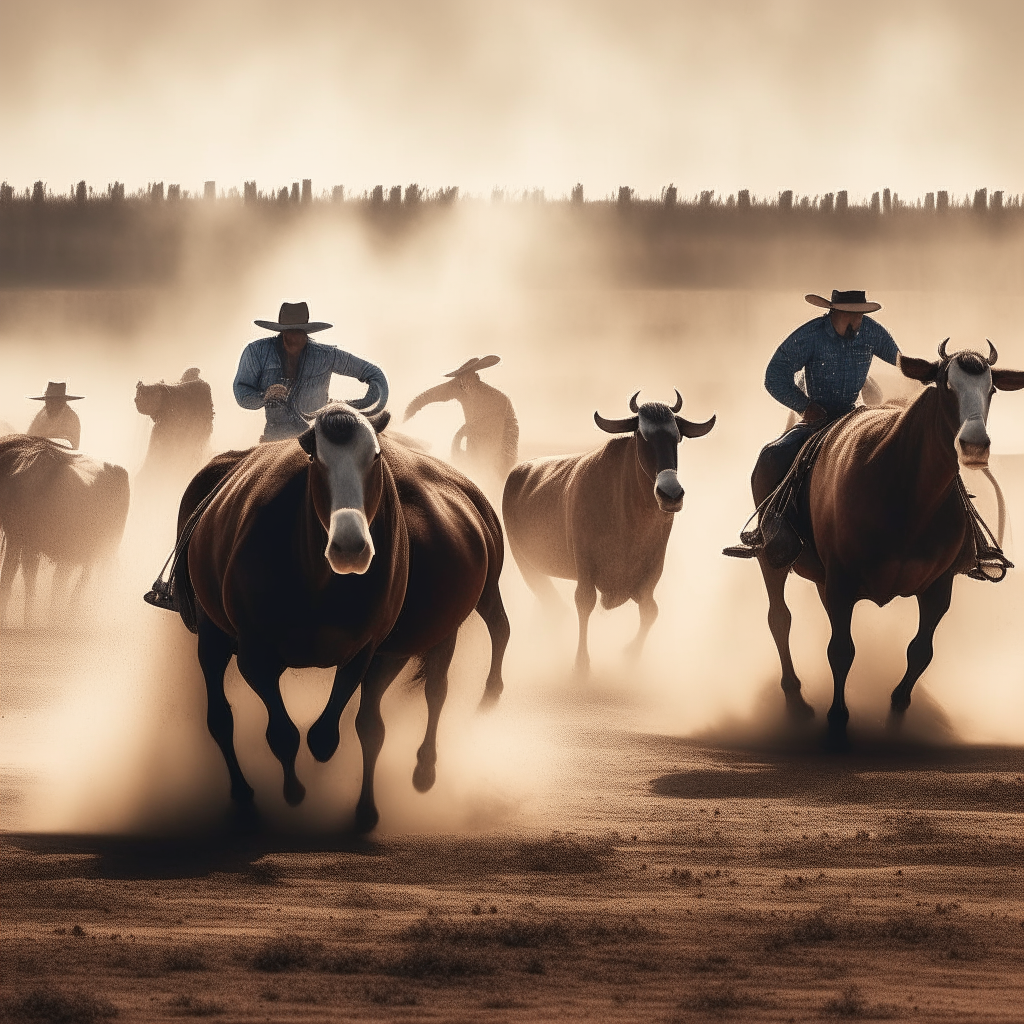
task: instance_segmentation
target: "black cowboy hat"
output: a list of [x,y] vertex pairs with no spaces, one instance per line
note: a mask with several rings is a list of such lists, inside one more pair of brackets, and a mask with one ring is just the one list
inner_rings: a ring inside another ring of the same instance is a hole
[[831,301],[815,294],[805,294],[805,300],[813,305],[842,312],[857,313],[871,313],[882,308],[880,303],[865,300],[867,294],[863,291],[844,291],[832,290]]
[[300,330],[307,334],[325,330],[330,328],[334,325],[324,322],[310,322],[307,302],[290,303],[284,302],[280,306],[278,322],[274,322],[262,320],[254,320],[255,325],[278,333],[288,330]]
[[33,400],[43,401],[56,399],[66,401],[70,401],[83,399],[86,396],[70,395],[66,393],[66,382],[56,382],[50,381],[47,385],[45,393],[39,396],[26,396]]

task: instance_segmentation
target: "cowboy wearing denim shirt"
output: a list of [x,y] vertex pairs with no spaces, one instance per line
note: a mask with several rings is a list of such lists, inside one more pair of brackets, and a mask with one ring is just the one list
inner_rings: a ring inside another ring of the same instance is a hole
[[333,346],[310,341],[307,335],[331,328],[330,323],[310,322],[307,303],[286,303],[281,304],[278,322],[255,320],[256,325],[277,333],[273,336],[252,341],[243,351],[233,385],[234,398],[243,409],[266,409],[266,427],[260,442],[297,437],[306,430],[316,411],[329,401],[328,393],[332,374],[352,377],[367,385],[366,396],[347,402],[354,408],[384,408],[389,394],[388,382],[382,370],[366,360]]
[[[801,421],[761,451],[754,473],[772,490],[783,480],[807,439],[821,427],[852,410],[865,384],[873,356],[895,365],[899,354],[897,345],[887,330],[866,314],[881,309],[880,303],[867,301],[864,291],[833,291],[831,300],[815,294],[805,295],[806,302],[830,311],[802,325],[785,339],[769,361],[765,376],[765,387],[772,397],[802,417]],[[752,543],[726,548],[723,553],[736,557],[752,557],[757,551],[761,539]],[[801,370],[804,374],[804,391],[797,385],[795,378]],[[766,523],[759,525],[762,535]]]

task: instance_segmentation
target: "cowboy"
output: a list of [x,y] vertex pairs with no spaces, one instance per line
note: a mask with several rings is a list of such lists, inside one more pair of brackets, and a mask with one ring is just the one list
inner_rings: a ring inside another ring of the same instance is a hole
[[[830,300],[815,294],[805,295],[806,302],[829,311],[807,322],[785,338],[770,360],[765,375],[765,387],[771,396],[803,418],[793,427],[761,450],[754,472],[755,492],[774,491],[784,480],[806,440],[822,428],[853,409],[865,384],[874,355],[895,366],[900,350],[887,330],[866,314],[882,309],[879,303],[866,300],[865,291],[833,291]],[[723,550],[732,557],[753,557],[763,545],[768,523],[763,515],[757,529],[743,535],[744,543]],[[805,390],[796,385],[796,377],[803,370]]]
[[480,380],[479,371],[500,363],[500,356],[488,355],[483,357],[473,357],[456,369],[445,374],[449,381],[429,389],[416,396],[406,408],[404,417],[406,421],[427,404],[456,400],[462,405],[465,422],[454,435],[451,446],[451,459],[456,462],[463,458],[497,474],[502,481],[518,460],[519,425],[512,404],[505,394]]
[[328,392],[332,373],[352,377],[368,385],[365,397],[348,402],[356,409],[384,408],[389,394],[388,382],[382,370],[373,364],[334,346],[310,341],[308,335],[331,328],[330,323],[310,321],[307,302],[283,302],[276,321],[254,320],[256,325],[274,332],[274,336],[253,340],[243,351],[233,385],[235,400],[244,409],[266,408],[266,426],[260,442],[297,437],[307,429],[316,411],[329,402]]
[[85,396],[68,395],[66,382],[57,382],[49,381],[43,396],[28,396],[31,400],[42,401],[46,404],[34,417],[27,431],[27,435],[67,441],[71,449],[78,449],[80,441],[81,429],[80,419],[68,403],[77,400],[81,400]]

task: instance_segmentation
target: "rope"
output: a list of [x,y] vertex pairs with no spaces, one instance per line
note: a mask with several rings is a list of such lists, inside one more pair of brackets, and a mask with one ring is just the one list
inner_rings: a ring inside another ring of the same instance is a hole
[[[959,472],[957,478],[957,485],[972,531],[975,543],[975,565],[964,572],[969,578],[996,583],[1001,582],[1005,577],[1009,568],[1015,567],[1001,549],[1001,543],[996,538],[974,505]],[[1001,536],[1004,523],[1005,511],[1001,507],[999,528]]]

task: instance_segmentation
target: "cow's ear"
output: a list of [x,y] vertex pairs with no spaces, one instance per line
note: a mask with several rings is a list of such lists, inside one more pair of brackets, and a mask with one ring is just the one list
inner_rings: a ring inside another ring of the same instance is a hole
[[386,410],[381,410],[383,411],[367,417],[371,425],[378,434],[383,432],[389,424],[391,417],[391,413]]
[[1019,371],[1007,369],[992,369],[992,381],[995,388],[1004,391],[1015,391],[1024,388],[1024,371]]
[[906,356],[900,353],[897,358],[897,365],[902,374],[907,377],[926,384],[935,382],[941,364],[937,361],[933,362],[923,359]]
[[679,416],[675,416],[675,421],[680,432],[681,436],[692,439],[704,436],[709,433],[714,426],[716,421],[716,415],[712,415],[710,419],[702,423],[696,423],[685,419]]
[[301,448],[309,455],[310,461],[313,460],[316,454],[316,436],[315,427],[309,427],[307,430],[298,436],[297,440]]

